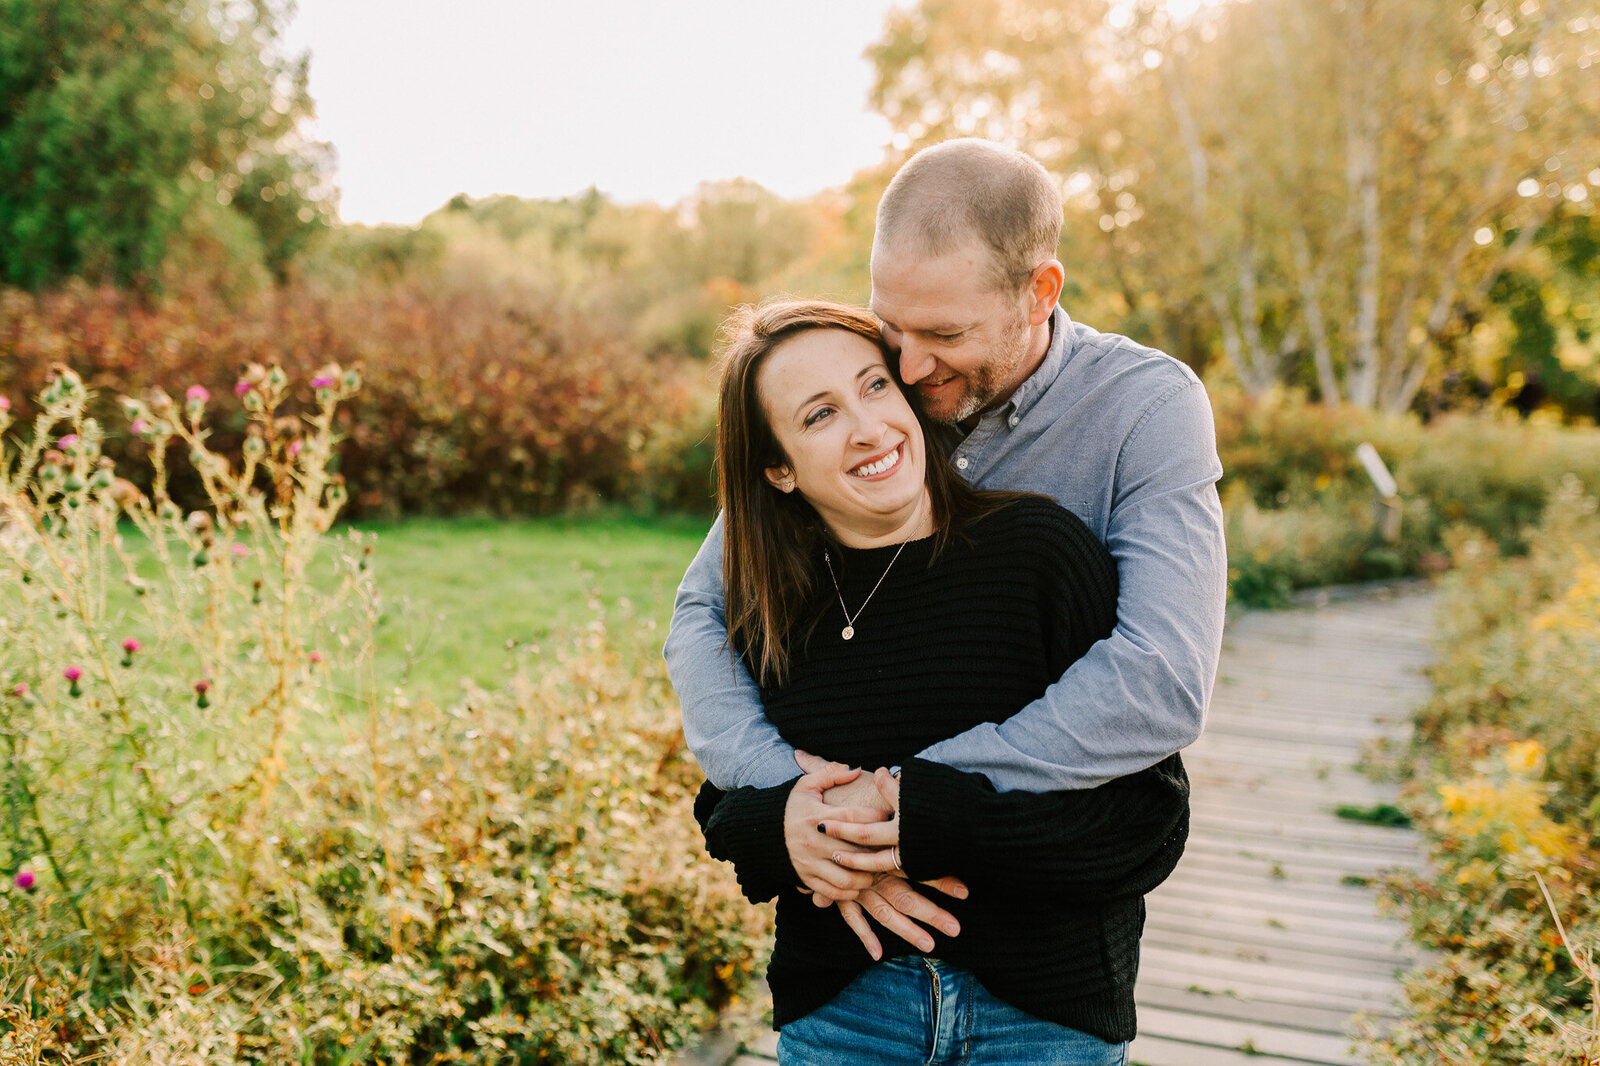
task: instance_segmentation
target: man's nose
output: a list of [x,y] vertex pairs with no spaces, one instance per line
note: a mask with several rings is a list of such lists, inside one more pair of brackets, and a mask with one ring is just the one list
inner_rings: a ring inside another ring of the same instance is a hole
[[908,385],[914,384],[931,374],[935,366],[935,359],[927,348],[908,336],[902,336],[899,357],[899,370],[903,382]]

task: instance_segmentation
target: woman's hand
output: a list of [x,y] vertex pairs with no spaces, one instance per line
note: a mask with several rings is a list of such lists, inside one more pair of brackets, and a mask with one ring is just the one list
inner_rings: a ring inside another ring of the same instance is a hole
[[836,861],[836,856],[860,850],[818,831],[824,821],[846,824],[880,821],[890,816],[890,812],[871,807],[835,806],[824,801],[824,794],[831,788],[855,781],[862,771],[822,760],[812,760],[816,768],[795,782],[785,807],[784,820],[785,841],[792,864],[803,885],[816,894],[819,905],[826,905],[825,901],[854,900],[860,891],[872,887],[873,874],[849,869]]
[[869,780],[891,812],[890,820],[870,823],[830,819],[822,824],[822,830],[826,835],[847,844],[832,856],[834,862],[845,868],[863,872],[903,874],[899,845],[900,839],[898,814],[900,781],[886,769],[880,767]]

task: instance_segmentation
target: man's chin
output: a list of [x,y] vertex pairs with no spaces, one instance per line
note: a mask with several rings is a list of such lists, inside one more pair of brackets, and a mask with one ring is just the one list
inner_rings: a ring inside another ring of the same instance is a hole
[[947,386],[931,394],[919,388],[914,389],[914,394],[924,415],[932,420],[946,424],[953,424],[969,417],[980,409],[982,405],[974,404],[972,394],[967,390],[954,390]]

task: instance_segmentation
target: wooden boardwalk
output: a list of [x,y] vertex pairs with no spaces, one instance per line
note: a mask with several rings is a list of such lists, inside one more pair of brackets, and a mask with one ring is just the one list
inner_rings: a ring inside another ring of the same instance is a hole
[[[1172,878],[1150,897],[1138,993],[1140,1034],[1129,1056],[1136,1066],[1341,1066],[1361,1063],[1353,1048],[1358,1015],[1380,1024],[1398,1010],[1398,974],[1417,961],[1398,922],[1379,919],[1368,880],[1385,867],[1419,865],[1423,859],[1414,833],[1341,819],[1334,812],[1342,805],[1367,808],[1393,799],[1394,788],[1373,783],[1354,768],[1369,741],[1406,735],[1410,712],[1429,695],[1421,670],[1427,661],[1433,597],[1422,592],[1362,593],[1278,612],[1242,612],[1230,618],[1218,682],[1204,737],[1184,754],[1193,785],[1193,829],[1186,854]],[[745,1044],[725,1033],[680,1059],[680,1066],[771,1066],[777,1034],[751,1034]]]

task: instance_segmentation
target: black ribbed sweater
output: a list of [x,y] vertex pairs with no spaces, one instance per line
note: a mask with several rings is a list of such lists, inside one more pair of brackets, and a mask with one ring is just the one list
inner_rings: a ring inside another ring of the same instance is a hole
[[[1105,548],[1075,516],[1043,498],[1016,502],[981,521],[934,558],[932,539],[909,543],[856,621],[853,640],[840,638],[845,619],[830,583],[818,626],[795,651],[788,681],[761,691],[767,715],[792,745],[836,761],[867,768],[901,764],[901,857],[909,876],[920,881],[955,874],[972,889],[969,900],[938,899],[962,924],[959,937],[934,935],[933,956],[968,967],[992,994],[1034,1015],[1118,1043],[1135,1034],[1133,992],[1144,913],[1143,896],[1168,876],[1181,854],[1188,830],[1188,783],[1178,756],[1095,789],[1040,794],[994,791],[987,778],[916,758],[917,751],[981,723],[1002,721],[1034,699],[1115,624],[1116,568]],[[734,862],[742,889],[753,902],[778,897],[776,942],[769,972],[777,1028],[815,1010],[873,962],[834,908],[820,909],[801,893],[783,838],[782,817],[792,782],[724,793],[706,783],[695,807],[712,856]],[[856,611],[887,568],[898,546],[853,551],[833,546],[831,552],[845,603]],[[910,944],[879,929],[886,956],[918,953]]]

